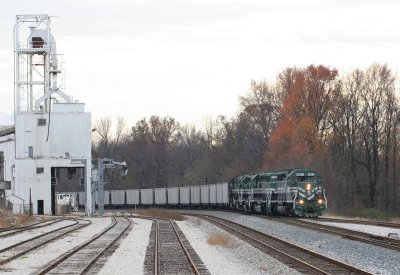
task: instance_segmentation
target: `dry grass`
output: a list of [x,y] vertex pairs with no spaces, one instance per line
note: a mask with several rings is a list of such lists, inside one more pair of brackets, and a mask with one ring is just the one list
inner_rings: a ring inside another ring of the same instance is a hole
[[15,215],[12,214],[12,212],[6,209],[0,209],[0,228],[6,228],[10,227],[14,224],[16,220]]
[[218,245],[226,248],[230,248],[234,246],[233,240],[231,236],[227,234],[221,233],[214,233],[210,236],[209,237],[207,241],[209,245]]
[[17,215],[17,222],[18,224],[22,224],[29,223],[35,221],[35,218],[28,215]]
[[11,211],[4,209],[0,209],[0,228],[6,228],[14,226],[16,227],[21,226],[27,223],[29,223],[35,221],[35,218],[27,215],[16,215],[11,212]]
[[10,227],[10,223],[5,219],[4,218],[0,218],[0,228],[6,228]]
[[152,208],[148,209],[137,209],[131,212],[138,215],[140,215],[154,217],[160,218],[163,219],[167,219],[176,220],[180,221],[185,220],[185,217],[180,213],[174,211],[162,209],[155,209]]

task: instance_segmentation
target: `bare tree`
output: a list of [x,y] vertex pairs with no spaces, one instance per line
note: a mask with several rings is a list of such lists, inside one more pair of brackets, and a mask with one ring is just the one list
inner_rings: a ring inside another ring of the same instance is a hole
[[246,114],[248,118],[254,126],[257,134],[259,136],[263,139],[263,144],[267,143],[269,138],[270,133],[275,126],[277,122],[280,118],[279,110],[281,106],[281,102],[278,97],[274,87],[263,81],[257,83],[257,82],[253,80],[249,91],[247,95],[240,97],[240,103],[242,110],[242,112]]
[[112,122],[110,118],[108,117],[104,117],[106,118],[102,118],[95,123],[95,135],[97,138],[97,143],[96,141],[97,146],[98,154],[103,157],[110,157],[111,155],[111,150],[110,145],[112,142],[112,134],[111,130],[112,126]]
[[115,134],[113,140],[113,158],[115,159],[116,157],[117,149],[120,145],[127,137],[126,127],[126,123],[123,117],[118,117],[118,118],[115,130]]
[[393,93],[394,87],[394,78],[389,68],[385,65],[374,64],[368,68],[365,73],[363,89],[360,91],[361,107],[361,131],[364,143],[366,162],[366,166],[369,177],[369,205],[371,208],[375,208],[376,194],[376,187],[380,177],[380,157],[383,140],[383,136],[385,129],[385,103],[387,103],[387,98]]

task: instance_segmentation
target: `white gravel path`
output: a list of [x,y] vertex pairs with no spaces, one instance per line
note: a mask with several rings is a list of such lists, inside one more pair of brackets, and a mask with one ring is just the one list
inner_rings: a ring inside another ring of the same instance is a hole
[[98,274],[100,275],[119,274],[117,275],[143,274],[144,272],[143,265],[148,244],[152,221],[148,220],[140,219],[133,219],[134,225],[132,229],[128,235],[123,241],[117,249],[111,256]]
[[0,249],[1,249],[5,248],[22,241],[27,240],[40,235],[47,232],[75,223],[76,222],[69,220],[65,220],[67,221],[63,221],[48,226],[39,228],[35,228],[31,230],[25,231],[19,234],[7,237],[1,239],[0,244]]
[[217,227],[205,221],[190,217],[185,221],[178,221],[177,223],[188,240],[208,269],[211,274],[284,274],[299,274],[298,272],[286,266],[278,261],[232,235],[233,244],[229,247],[224,247],[217,245],[210,245],[207,241],[210,236],[218,233],[229,234]]
[[21,258],[10,262],[0,267],[0,273],[13,274],[19,275],[30,274],[40,269],[51,261],[73,248],[86,241],[96,234],[100,233],[104,229],[111,224],[111,218],[84,218],[92,221],[92,224],[82,229],[76,231],[61,238],[55,242],[50,243],[38,250],[35,250]]

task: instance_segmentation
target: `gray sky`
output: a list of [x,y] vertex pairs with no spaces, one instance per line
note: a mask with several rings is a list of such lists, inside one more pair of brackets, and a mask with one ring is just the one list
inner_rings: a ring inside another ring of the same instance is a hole
[[88,111],[92,112],[93,121],[108,116],[115,120],[119,116],[123,116],[131,127],[137,120],[151,115],[172,116],[182,123],[191,123],[200,126],[206,117],[220,115],[234,116],[238,110],[238,98],[248,90],[251,79],[274,82],[277,74],[286,67],[322,64],[337,68],[341,73],[350,71],[355,68],[365,68],[374,62],[385,63],[396,73],[400,71],[400,1],[344,0],[327,1],[315,0],[160,0],[112,0],[43,0],[39,1],[17,0],[2,0],[0,11],[0,111],[9,114],[13,111],[13,28],[16,14],[46,14],[59,17],[52,19],[52,31],[57,43],[57,49],[66,65],[66,93],[85,104]]

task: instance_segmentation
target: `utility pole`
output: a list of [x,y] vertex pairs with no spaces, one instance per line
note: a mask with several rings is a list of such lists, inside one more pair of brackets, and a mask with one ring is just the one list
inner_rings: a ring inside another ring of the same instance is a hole
[[113,169],[119,167],[120,167],[121,177],[126,180],[128,170],[126,162],[115,162],[114,160],[105,158],[103,159],[99,159],[98,162],[98,182],[97,186],[98,194],[98,208],[99,216],[102,216],[104,213],[104,192],[105,174],[105,170],[108,169]]

